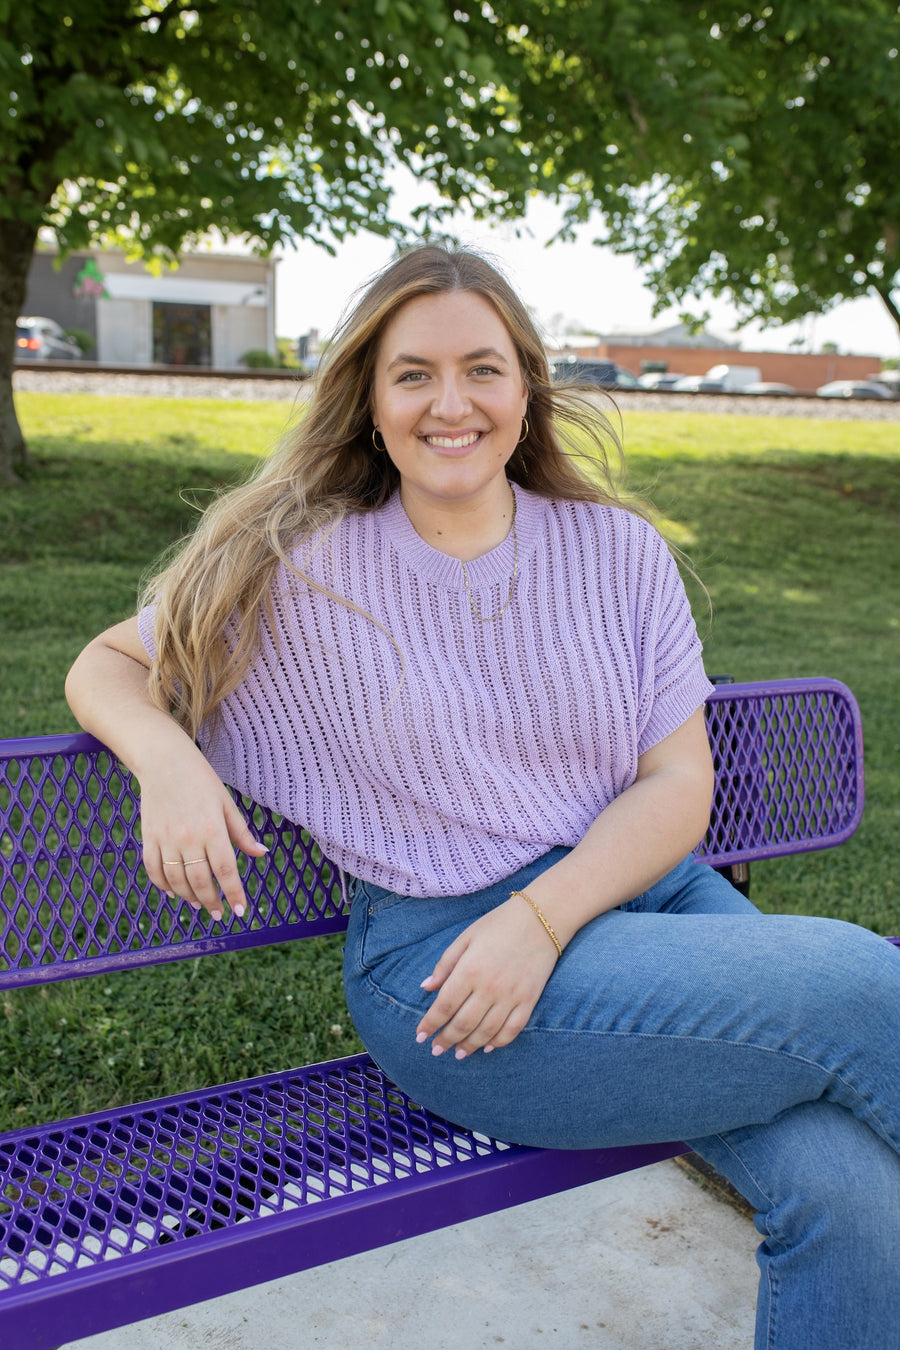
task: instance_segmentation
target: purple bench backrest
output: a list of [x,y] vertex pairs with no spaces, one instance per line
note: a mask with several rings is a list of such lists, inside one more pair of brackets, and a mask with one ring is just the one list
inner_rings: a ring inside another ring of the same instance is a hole
[[[150,887],[141,867],[137,786],[109,752],[91,737],[75,734],[0,742],[0,986],[16,986],[340,931],[346,927],[347,914],[340,874],[299,829],[252,802],[243,803],[258,836],[271,846],[267,858],[246,862],[245,883],[252,902],[245,921],[213,923]],[[717,866],[828,847],[842,842],[856,830],[863,808],[862,741],[858,708],[850,691],[836,680],[818,679],[718,686],[706,707],[717,777],[711,826],[697,854]]]

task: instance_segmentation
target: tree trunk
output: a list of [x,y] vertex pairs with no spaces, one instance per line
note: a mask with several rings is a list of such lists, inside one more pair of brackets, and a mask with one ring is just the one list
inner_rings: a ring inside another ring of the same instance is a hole
[[3,218],[0,222],[0,486],[8,486],[20,481],[21,472],[30,461],[16,412],[12,384],[15,353],[16,322],[24,303],[28,272],[37,236],[37,229],[32,224]]
[[894,300],[891,289],[889,285],[876,285],[874,288],[881,299],[891,317],[900,330],[900,308]]

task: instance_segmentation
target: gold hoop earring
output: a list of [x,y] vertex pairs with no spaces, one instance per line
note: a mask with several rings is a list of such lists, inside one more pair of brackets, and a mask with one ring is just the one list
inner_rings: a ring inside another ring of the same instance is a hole
[[527,439],[530,430],[527,418],[523,418],[523,430],[517,443],[518,444],[522,444]]
[[379,428],[373,426],[371,437],[372,443],[375,449],[380,453],[386,452],[386,445],[382,436],[380,446],[376,440],[376,433],[379,432]]

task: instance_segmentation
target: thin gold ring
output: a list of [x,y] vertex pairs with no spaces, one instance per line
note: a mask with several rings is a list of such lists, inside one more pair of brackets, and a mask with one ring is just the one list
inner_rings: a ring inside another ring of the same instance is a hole
[[168,866],[173,865],[186,867],[186,866],[208,861],[205,856],[203,858],[192,860],[164,860],[164,865]]

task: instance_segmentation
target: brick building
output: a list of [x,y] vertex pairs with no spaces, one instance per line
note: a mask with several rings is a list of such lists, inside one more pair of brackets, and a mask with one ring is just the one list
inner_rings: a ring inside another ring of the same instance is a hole
[[880,372],[881,360],[879,356],[853,356],[828,353],[788,353],[744,350],[704,332],[696,339],[677,326],[654,334],[614,334],[603,336],[578,335],[553,339],[550,344],[553,354],[610,360],[638,376],[648,370],[666,370],[686,375],[702,375],[718,364],[743,365],[759,368],[761,381],[788,384],[801,393],[812,393],[823,384],[835,379],[864,380]]

